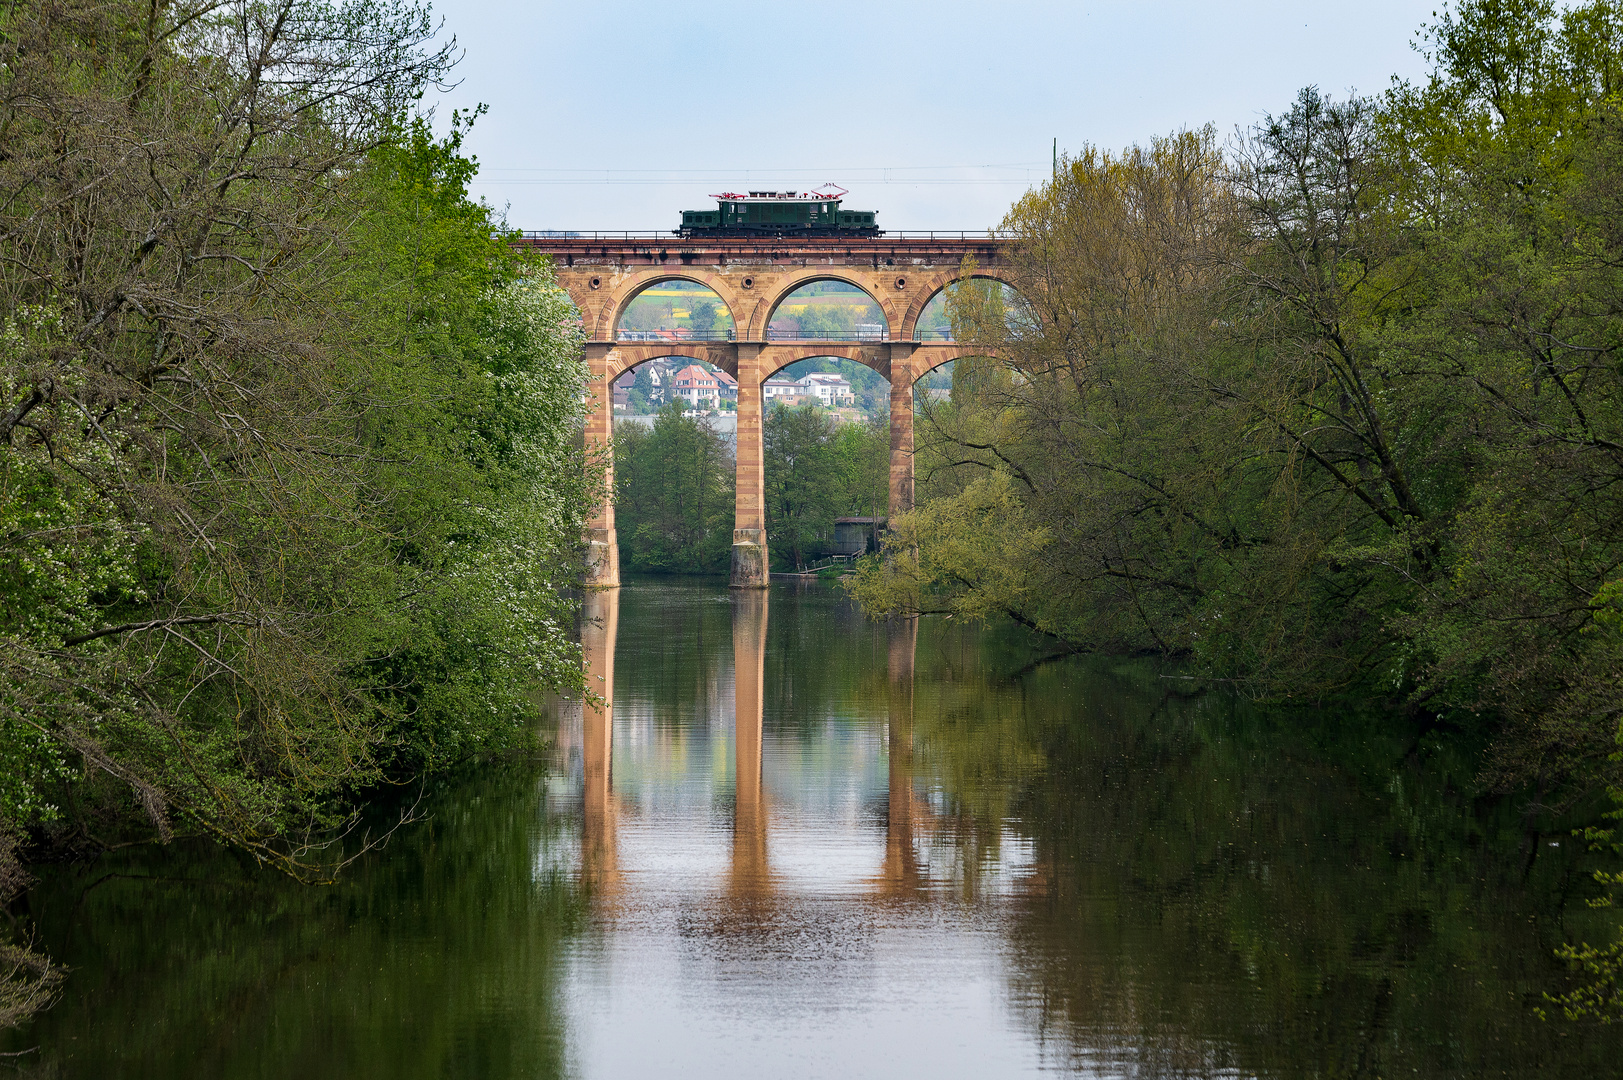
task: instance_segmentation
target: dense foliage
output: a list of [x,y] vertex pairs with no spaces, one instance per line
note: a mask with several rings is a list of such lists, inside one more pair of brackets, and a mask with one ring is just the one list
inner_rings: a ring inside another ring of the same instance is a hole
[[769,549],[774,565],[796,570],[831,548],[835,518],[842,516],[883,517],[888,503],[889,448],[888,423],[883,417],[860,424],[838,424],[829,412],[811,404],[793,408],[777,405],[768,411],[762,425]]
[[[615,515],[622,567],[630,571],[660,574],[725,574],[729,571],[735,510],[736,464],[732,445],[702,417],[685,416],[680,402],[663,407],[651,428],[632,422],[618,424],[615,433]],[[836,516],[883,516],[888,498],[888,428],[883,419],[860,424],[841,424],[826,410],[812,404],[791,409],[779,405],[767,411],[763,424],[767,516],[773,566],[788,569],[801,567],[830,548]]]
[[458,154],[466,117],[440,142],[406,110],[448,67],[450,48],[434,46],[427,10],[393,0],[137,3],[119,0],[11,4],[0,17],[0,395],[0,821],[73,851],[183,831],[208,833],[301,876],[326,876],[336,856],[326,844],[368,787],[407,780],[509,742],[526,724],[535,690],[579,679],[565,600],[589,489],[576,433],[585,376],[571,308],[542,265],[521,263],[500,239],[488,210],[465,195],[473,164]]
[[621,564],[627,570],[655,573],[694,574],[728,573],[734,521],[735,461],[732,448],[705,418],[684,416],[684,403],[677,401],[663,407],[651,428],[633,422],[615,426],[615,514]]
[[922,506],[893,530],[894,559],[867,571],[856,592],[872,610],[1006,612],[1080,649],[1163,652],[1268,698],[1370,697],[1496,736],[1484,780],[1580,794],[1615,768],[1623,688],[1623,330],[1623,6],[1603,0],[1561,10],[1542,0],[1474,0],[1424,30],[1433,76],[1374,99],[1332,100],[1309,88],[1286,110],[1220,148],[1210,131],[1185,132],[1115,156],[1087,149],[1009,211],[1019,311],[972,282],[949,300],[958,336],[986,343],[993,360],[959,367],[967,382],[921,431]]
[[1223,151],[1210,131],[1188,132],[1113,156],[1088,149],[1010,211],[1006,224],[1018,238],[1013,277],[1027,308],[1010,314],[994,290],[961,287],[951,303],[963,334],[986,343],[994,360],[961,364],[952,399],[921,429],[922,508],[898,525],[897,560],[868,576],[859,592],[872,607],[1010,612],[1081,648],[1166,651],[1267,695],[1377,694],[1458,718],[1491,711],[1513,725],[1497,764],[1505,778],[1560,775],[1607,752],[1619,714],[1623,638],[1596,617],[1616,607],[1623,547],[1623,321],[1623,121],[1610,94],[1623,47],[1613,6],[1592,4],[1555,18],[1549,4],[1474,3],[1428,30],[1438,70],[1427,86],[1399,85],[1382,100],[1331,101],[1313,90]]

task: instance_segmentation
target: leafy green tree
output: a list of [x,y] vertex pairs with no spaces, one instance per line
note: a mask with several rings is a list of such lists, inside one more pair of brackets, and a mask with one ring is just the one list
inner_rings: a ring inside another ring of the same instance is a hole
[[838,425],[833,438],[833,453],[838,478],[834,508],[838,516],[884,517],[888,511],[889,488],[889,428],[885,418],[872,418],[861,424],[850,423]]
[[729,565],[734,514],[735,461],[728,443],[703,418],[683,416],[683,403],[674,401],[659,412],[652,429],[633,423],[618,424],[615,437],[616,523],[625,567],[645,572],[687,574],[725,573]]
[[690,309],[689,322],[692,329],[702,335],[707,335],[714,329],[717,321],[717,313],[715,304],[707,300],[701,300],[693,303]]
[[1159,650],[1270,698],[1374,697],[1498,734],[1483,781],[1508,788],[1535,780],[1574,791],[1615,774],[1615,735],[1622,712],[1619,640],[1596,630],[1600,600],[1623,573],[1623,398],[1618,359],[1623,259],[1623,127],[1616,110],[1622,17],[1614,3],[1465,3],[1425,30],[1433,76],[1376,100],[1332,101],[1311,88],[1221,154],[1209,132],[1188,132],[1113,156],[1088,149],[1009,211],[1020,311],[969,279],[948,291],[956,338],[985,344],[989,359],[956,365],[952,403],[929,411],[919,430],[920,509],[894,525],[895,558],[865,570],[856,592],[872,610],[1006,611],[1079,649]]
[[404,782],[525,738],[536,689],[579,682],[563,586],[575,580],[580,526],[592,497],[576,440],[585,376],[568,304],[546,267],[509,252],[488,209],[467,199],[462,115],[442,141],[404,110],[449,68],[450,46],[435,47],[427,9],[396,2],[143,5],[16,4],[0,40],[0,189],[0,669],[0,818],[80,852],[183,832],[212,835],[303,878],[334,873],[325,842],[376,784]]
[[807,556],[831,535],[839,482],[837,461],[834,452],[835,423],[828,413],[809,404],[791,409],[778,404],[768,412],[763,424],[763,451],[765,470],[768,533],[775,557],[798,569],[806,566]]

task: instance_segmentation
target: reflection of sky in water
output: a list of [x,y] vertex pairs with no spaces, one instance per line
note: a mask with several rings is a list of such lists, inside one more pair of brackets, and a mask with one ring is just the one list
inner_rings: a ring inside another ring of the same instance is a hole
[[[901,773],[901,803],[892,793],[891,739],[910,738],[910,719],[887,715],[883,651],[871,652],[878,693],[837,692],[816,717],[793,695],[792,715],[764,709],[758,801],[738,793],[732,641],[712,634],[718,655],[710,674],[690,682],[681,708],[646,693],[624,636],[616,667],[611,780],[613,885],[598,894],[591,931],[572,952],[569,1002],[575,1061],[585,1076],[853,1076],[876,1075],[988,1076],[1037,1070],[1041,1055],[1008,1007],[1005,947],[995,898],[1010,893],[1034,866],[1030,846],[1007,828],[978,865],[964,865],[951,817],[932,811],[925,789]],[[555,777],[572,795],[554,804],[581,806],[583,773],[578,765]],[[580,847],[571,841],[546,860],[580,859]],[[563,761],[580,735],[560,730]]]
[[[1139,1078],[1337,1075],[1364,1053],[1383,1063],[1369,1075],[1476,1076],[1515,1039],[1543,1039],[1547,1049],[1517,1047],[1522,1076],[1600,1075],[1564,1069],[1556,1035],[1525,1027],[1527,958],[1548,956],[1524,888],[1508,885],[1495,903],[1450,907],[1475,881],[1467,858],[1421,864],[1386,845],[1397,818],[1346,769],[1264,744],[1215,700],[1170,698],[1156,677],[1067,662],[1009,679],[1027,662],[988,635],[937,623],[911,661],[894,629],[853,617],[836,592],[774,587],[760,656],[733,637],[746,605],[704,585],[626,587],[616,649],[612,771],[590,797],[580,713],[562,727],[546,810],[568,826],[538,830],[537,874],[575,876],[587,897],[586,929],[563,946],[562,1004],[573,1068],[579,1076],[994,1077],[1046,1074]],[[757,746],[734,720],[760,714],[759,785],[738,784],[738,762]],[[1456,811],[1439,802],[1432,824],[1457,830]]]

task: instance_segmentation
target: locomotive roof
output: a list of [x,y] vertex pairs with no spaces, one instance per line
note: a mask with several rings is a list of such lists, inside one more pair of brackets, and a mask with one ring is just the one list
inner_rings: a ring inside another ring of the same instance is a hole
[[814,192],[774,191],[750,191],[746,195],[732,192],[715,194],[712,197],[722,200],[748,202],[782,201],[801,201],[806,202],[839,201],[840,195],[827,195]]

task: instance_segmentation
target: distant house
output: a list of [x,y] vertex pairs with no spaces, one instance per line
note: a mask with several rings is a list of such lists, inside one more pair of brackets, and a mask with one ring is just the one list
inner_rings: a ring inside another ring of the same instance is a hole
[[718,408],[723,399],[737,400],[737,383],[732,377],[721,371],[710,372],[696,364],[690,364],[671,376],[669,395],[672,400],[680,400],[690,407],[696,409],[701,407]]
[[763,383],[763,402],[778,400],[785,404],[794,405],[811,399],[829,407],[851,404],[856,400],[851,385],[844,377],[832,372],[813,372],[797,380],[781,376],[774,377]]
[[721,385],[722,399],[736,402],[738,397],[738,385],[737,380],[726,372],[719,369],[710,373]]
[[850,382],[840,375],[832,372],[813,372],[803,377],[801,381],[817,399],[819,403],[829,407],[853,404],[856,399]]
[[797,403],[811,393],[810,388],[802,381],[779,375],[768,379],[762,384],[763,402],[779,401],[783,403],[792,405]]
[[668,374],[660,362],[655,361],[627,371],[617,378],[613,384],[614,388],[616,408],[620,408],[623,402],[629,409],[629,393],[635,386],[639,374],[646,371],[648,382],[647,400],[650,405],[657,406],[663,402],[665,397],[662,387],[668,379]]

